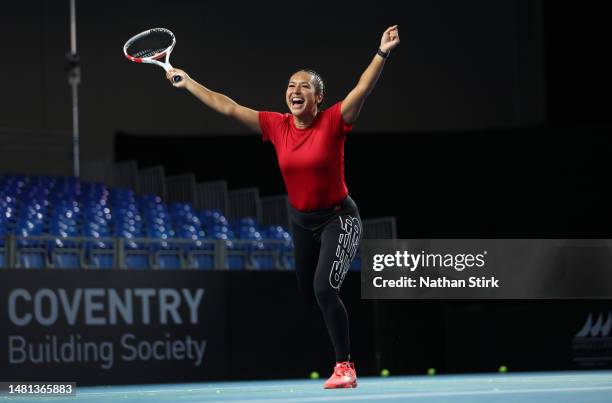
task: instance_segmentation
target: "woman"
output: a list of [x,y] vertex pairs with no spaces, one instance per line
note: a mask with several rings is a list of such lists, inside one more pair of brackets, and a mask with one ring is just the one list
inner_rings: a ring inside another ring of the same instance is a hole
[[[349,355],[349,329],[347,312],[339,296],[340,287],[357,249],[361,236],[361,222],[355,202],[349,197],[344,178],[344,139],[359,115],[365,100],[376,84],[390,51],[399,44],[398,26],[394,25],[384,31],[376,54],[355,87],[344,99],[325,110],[320,109],[326,92],[322,78],[313,70],[300,70],[291,76],[286,91],[286,103],[291,113],[261,112],[241,106],[226,96],[203,87],[178,68],[167,71],[167,77],[174,87],[185,88],[211,109],[236,119],[263,136],[263,140],[272,142],[276,150],[279,164],[288,193],[293,230],[294,251],[297,277],[301,290],[315,296],[324,318],[336,355],[336,364],[332,375],[324,384],[324,388],[348,388],[357,386],[355,369]],[[174,83],[174,76],[179,76],[183,79]]]

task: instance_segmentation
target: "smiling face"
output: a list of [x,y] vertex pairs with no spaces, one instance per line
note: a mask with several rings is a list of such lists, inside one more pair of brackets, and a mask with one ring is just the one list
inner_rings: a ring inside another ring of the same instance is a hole
[[323,95],[319,90],[312,75],[308,72],[304,71],[298,71],[297,73],[293,74],[289,81],[286,92],[286,101],[290,111],[293,115],[298,117],[309,116],[315,116],[317,111],[317,105],[321,103],[323,99]]

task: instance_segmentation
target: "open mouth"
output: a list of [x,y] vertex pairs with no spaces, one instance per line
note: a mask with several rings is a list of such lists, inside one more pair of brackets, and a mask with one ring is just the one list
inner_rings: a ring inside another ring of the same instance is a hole
[[294,97],[292,98],[291,99],[291,104],[293,107],[297,107],[303,104],[304,104],[304,99],[298,97]]

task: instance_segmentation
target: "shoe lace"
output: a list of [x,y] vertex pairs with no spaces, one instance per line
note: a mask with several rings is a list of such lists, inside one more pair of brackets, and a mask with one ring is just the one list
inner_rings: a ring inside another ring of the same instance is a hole
[[334,374],[341,377],[348,373],[351,369],[350,364],[347,362],[343,362],[341,363],[337,363],[335,367],[334,368]]

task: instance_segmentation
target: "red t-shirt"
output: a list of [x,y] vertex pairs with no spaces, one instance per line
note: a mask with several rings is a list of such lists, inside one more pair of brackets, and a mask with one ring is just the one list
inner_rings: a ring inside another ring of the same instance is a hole
[[340,203],[348,194],[344,173],[344,149],[345,135],[352,129],[352,125],[345,124],[341,115],[341,101],[328,108],[318,113],[313,122],[308,128],[300,129],[295,127],[293,115],[288,113],[269,112],[263,111],[259,112],[259,121],[263,136],[263,140],[272,142],[276,150],[279,166],[284,179],[290,204],[299,211],[309,211],[327,208]]

